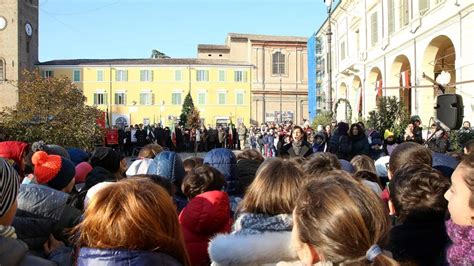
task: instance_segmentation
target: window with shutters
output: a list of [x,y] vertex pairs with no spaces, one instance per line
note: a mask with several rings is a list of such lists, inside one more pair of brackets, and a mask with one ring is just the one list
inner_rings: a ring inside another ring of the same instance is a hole
[[182,81],[182,70],[175,70],[175,81]]
[[388,12],[388,34],[391,35],[395,30],[395,4],[394,0],[388,0],[387,4]]
[[115,95],[115,105],[124,105],[126,104],[125,99],[125,93],[123,92],[116,92]]
[[226,71],[224,70],[219,70],[219,81],[223,82],[224,80],[225,82],[225,77]]
[[237,92],[236,93],[236,105],[243,105],[244,103],[244,92],[240,91],[239,91]]
[[183,104],[181,102],[181,97],[182,93],[180,91],[178,92],[176,91],[172,93],[172,104],[175,105],[179,105]]
[[73,70],[73,82],[80,82],[81,80],[81,71],[79,70]]
[[197,70],[196,73],[196,81],[209,81],[209,71],[207,70]]
[[107,96],[105,92],[95,92],[93,98],[93,104],[96,105],[106,105],[107,103]]
[[404,26],[408,25],[409,21],[410,9],[409,0],[400,0],[400,20],[399,18],[400,24],[400,28]]
[[140,93],[140,105],[152,105],[153,100],[152,97],[152,92],[150,91],[144,91]]
[[425,13],[429,10],[430,6],[430,0],[419,0],[419,10],[420,14],[424,14]]
[[345,41],[342,41],[340,45],[340,52],[341,60],[344,60],[346,57],[346,45]]
[[51,70],[43,70],[41,73],[42,77],[45,78],[50,78],[54,77],[54,72]]
[[226,103],[226,99],[227,93],[224,91],[219,91],[217,97],[218,95],[217,99],[218,97],[218,104],[221,105],[225,105]]
[[371,16],[371,45],[374,46],[378,43],[378,17],[377,12],[374,12]]
[[128,81],[128,71],[126,70],[117,70],[116,73],[116,81]]
[[282,51],[277,51],[279,52],[275,52],[272,56],[272,74],[275,75],[280,75],[285,74],[285,55],[280,52]]
[[102,70],[97,70],[96,73],[96,80],[99,81],[104,81],[104,71]]
[[245,71],[240,70],[236,70],[235,72],[234,70],[234,81],[237,82],[247,82],[247,72]]
[[149,82],[153,81],[153,71],[151,70],[140,70],[140,81],[145,82]]
[[205,105],[206,103],[206,92],[202,91],[201,91],[199,92],[198,93],[198,105]]

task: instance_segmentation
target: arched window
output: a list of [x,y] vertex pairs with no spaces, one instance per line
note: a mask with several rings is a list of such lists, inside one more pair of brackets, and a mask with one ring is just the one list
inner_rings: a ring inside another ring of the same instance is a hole
[[1,58],[0,59],[0,82],[6,81],[5,80],[5,69],[6,67],[5,62],[6,61]]
[[272,56],[272,72],[274,75],[278,75],[285,74],[285,55],[278,51],[279,52],[275,52]]

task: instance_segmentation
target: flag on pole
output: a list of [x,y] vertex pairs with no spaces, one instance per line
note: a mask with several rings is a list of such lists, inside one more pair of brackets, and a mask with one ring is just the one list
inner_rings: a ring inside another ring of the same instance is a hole
[[378,80],[376,82],[376,88],[375,88],[377,92],[377,97],[381,97],[382,95],[382,91],[383,83],[382,79]]
[[402,72],[401,71],[400,76],[401,80],[402,88],[403,89],[410,87],[410,81],[409,70],[407,70]]
[[106,112],[106,128],[111,128],[111,126],[109,118],[109,110],[107,107]]

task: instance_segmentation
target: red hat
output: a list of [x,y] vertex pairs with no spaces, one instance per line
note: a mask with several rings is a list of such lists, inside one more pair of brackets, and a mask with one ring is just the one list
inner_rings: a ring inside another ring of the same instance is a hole
[[34,153],[32,157],[32,162],[34,166],[34,173],[36,180],[40,184],[46,184],[50,187],[55,189],[60,190],[68,185],[70,181],[74,178],[75,174],[75,168],[72,162],[67,159],[57,155],[49,155],[43,151],[39,151]]
[[75,180],[76,183],[84,183],[85,181],[86,176],[91,172],[93,168],[92,167],[88,162],[80,162],[75,168],[76,171]]

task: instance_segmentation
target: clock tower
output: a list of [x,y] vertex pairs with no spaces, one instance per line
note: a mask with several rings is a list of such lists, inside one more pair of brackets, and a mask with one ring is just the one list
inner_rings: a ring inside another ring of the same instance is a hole
[[21,80],[21,75],[24,70],[33,70],[38,62],[38,39],[39,15],[38,0],[2,0],[0,3],[0,95],[0,108],[7,106],[14,106],[18,101],[19,96],[17,86],[18,81]]

